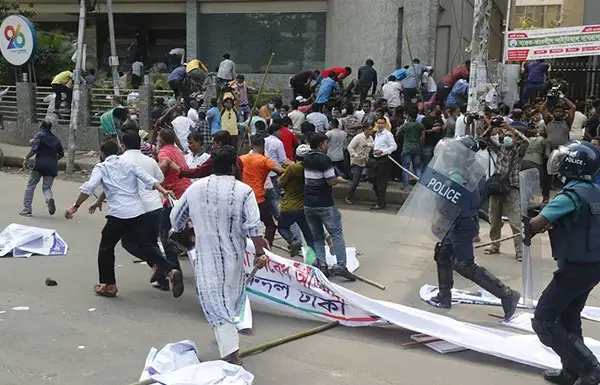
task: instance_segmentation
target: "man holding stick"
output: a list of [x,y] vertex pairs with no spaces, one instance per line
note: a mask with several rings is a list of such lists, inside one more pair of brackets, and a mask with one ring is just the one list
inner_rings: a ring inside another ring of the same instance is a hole
[[171,214],[171,222],[175,231],[183,231],[189,219],[193,222],[196,238],[196,251],[200,260],[196,266],[196,282],[199,299],[208,322],[214,329],[222,360],[238,365],[242,364],[239,354],[239,336],[235,323],[235,317],[241,313],[245,290],[245,282],[244,261],[247,236],[252,239],[256,252],[254,265],[259,268],[263,268],[268,260],[263,250],[267,245],[262,236],[259,208],[254,193],[248,185],[236,180],[233,175],[238,154],[233,146],[226,145],[214,151],[213,160],[213,175],[194,183],[177,202]]

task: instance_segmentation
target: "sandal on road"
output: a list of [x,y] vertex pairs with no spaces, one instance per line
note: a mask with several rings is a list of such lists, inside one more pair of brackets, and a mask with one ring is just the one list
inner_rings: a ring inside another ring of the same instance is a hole
[[94,286],[94,291],[97,295],[105,297],[116,297],[116,295],[118,291],[117,286],[114,284],[98,284]]
[[484,248],[484,253],[488,255],[497,254],[501,253],[500,252],[500,249],[496,247],[490,247],[485,249]]

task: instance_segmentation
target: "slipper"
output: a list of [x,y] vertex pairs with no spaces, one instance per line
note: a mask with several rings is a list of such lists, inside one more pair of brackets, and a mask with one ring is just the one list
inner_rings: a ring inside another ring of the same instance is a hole
[[500,253],[500,249],[499,248],[492,247],[484,249],[484,253],[487,255],[498,254]]
[[523,260],[522,256],[520,255],[516,255],[515,258],[517,261],[522,262]]
[[116,295],[118,291],[116,284],[98,284],[94,286],[94,291],[97,295],[105,297],[116,297]]
[[173,269],[169,274],[169,278],[173,295],[176,298],[180,297],[183,294],[184,290],[183,277],[181,271],[177,270],[178,269]]

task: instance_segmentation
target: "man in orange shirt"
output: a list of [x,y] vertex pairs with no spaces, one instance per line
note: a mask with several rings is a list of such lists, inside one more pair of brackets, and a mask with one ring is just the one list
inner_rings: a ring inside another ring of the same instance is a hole
[[251,187],[256,197],[260,213],[260,218],[266,228],[265,233],[265,237],[271,247],[272,246],[277,228],[265,196],[265,182],[270,172],[272,171],[279,175],[283,174],[284,169],[275,162],[264,155],[265,147],[265,141],[263,136],[259,135],[255,135],[251,141],[252,149],[250,153],[240,157],[243,165],[243,172],[242,181]]

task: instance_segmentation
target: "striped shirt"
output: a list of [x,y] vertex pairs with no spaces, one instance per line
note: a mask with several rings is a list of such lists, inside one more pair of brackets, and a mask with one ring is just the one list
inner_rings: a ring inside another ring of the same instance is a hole
[[324,153],[316,151],[311,151],[306,156],[304,162],[305,189],[304,192],[304,206],[309,207],[325,207],[334,206],[332,190],[327,181],[336,178],[333,164],[330,158]]

